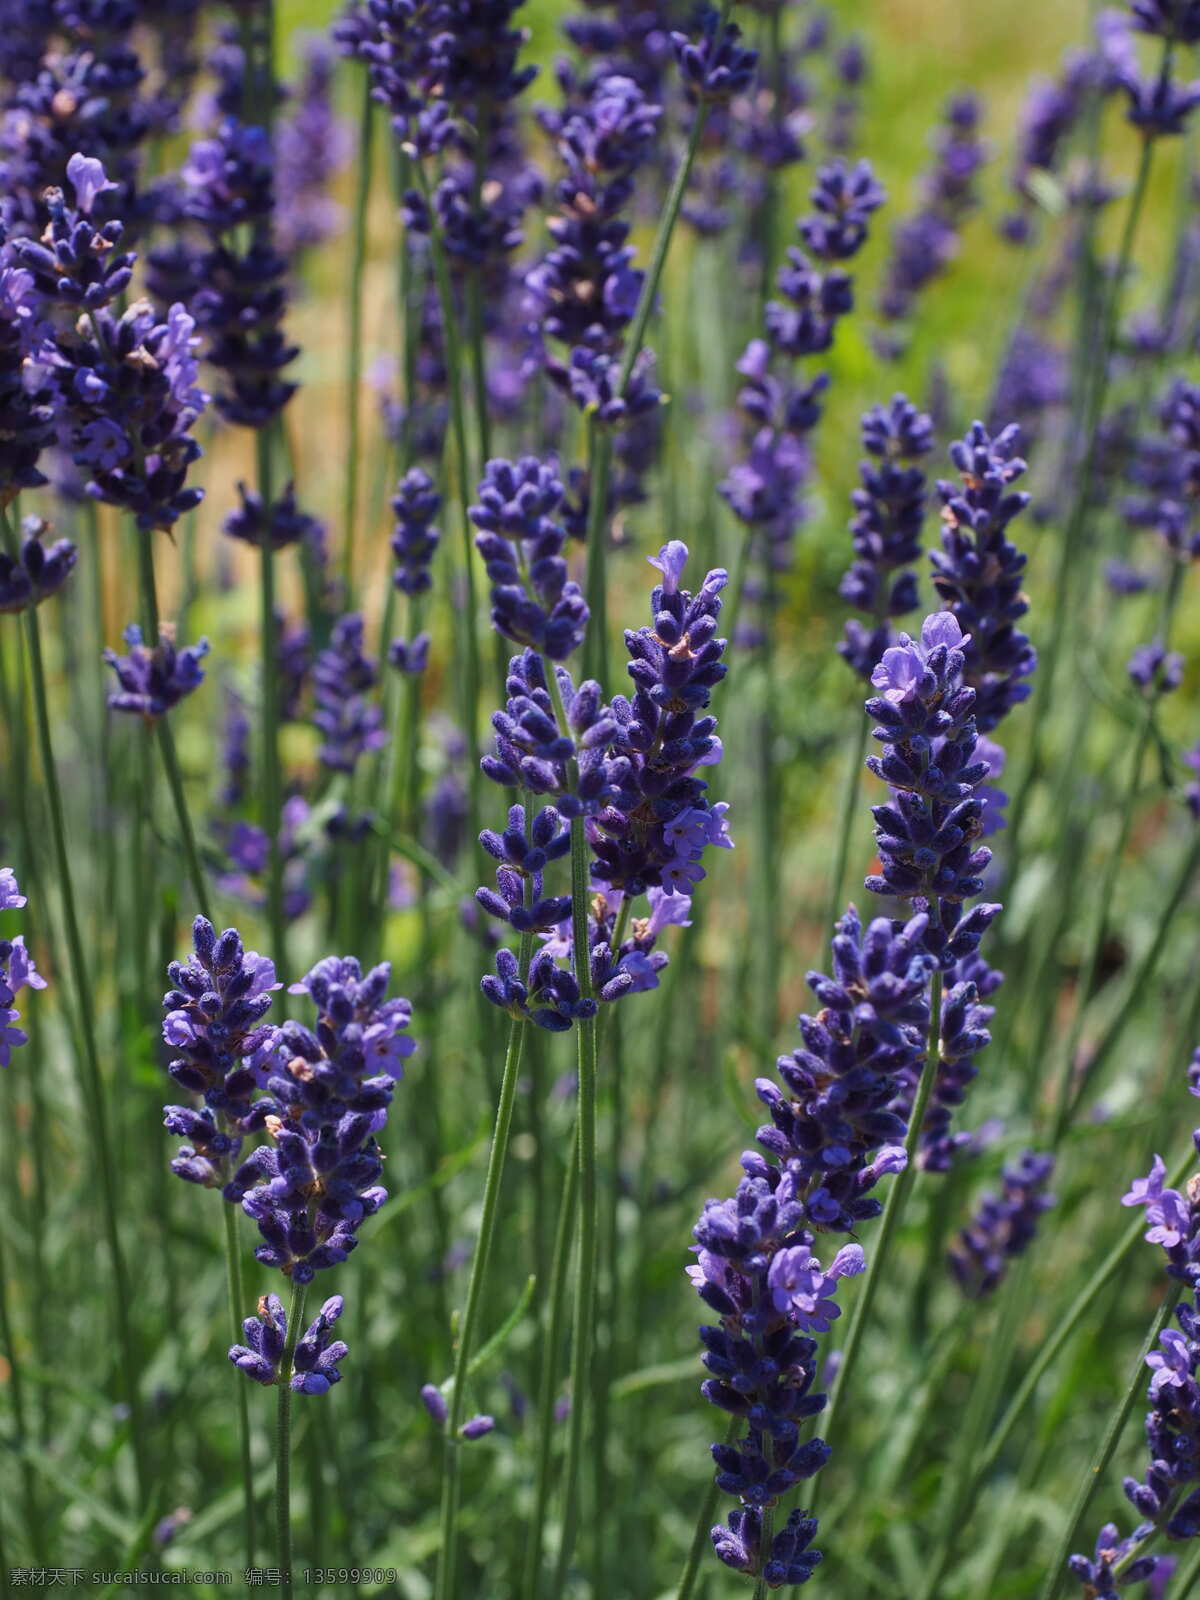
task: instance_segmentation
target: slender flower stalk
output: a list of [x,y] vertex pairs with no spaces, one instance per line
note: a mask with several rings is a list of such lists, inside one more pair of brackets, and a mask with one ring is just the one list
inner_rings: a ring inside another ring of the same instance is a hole
[[[121,1360],[122,1385],[131,1423],[131,1437],[140,1499],[144,1504],[151,1488],[136,1373],[141,1370],[129,1314],[132,1303],[130,1283],[121,1242],[115,1186],[115,1170],[105,1089],[100,1066],[91,983],[78,914],[61,791],[54,751],[38,610],[31,605],[25,616],[37,735],[50,814],[51,834],[81,1046],[82,1094],[94,1135],[94,1158],[100,1191],[103,1229],[113,1278],[113,1306]],[[6,509],[1,514],[7,543],[12,541]]]
[[[291,1407],[292,1385],[287,1380],[278,1383],[276,1426],[276,1555],[280,1570],[281,1590],[285,1600],[291,1600],[293,1591],[290,1484],[291,1430]],[[293,1281],[288,1315],[287,1334],[281,1365],[284,1374],[291,1372],[301,1327],[307,1284],[303,1281]]]
[[[342,581],[348,588],[353,574],[358,512],[360,457],[361,395],[364,295],[364,281],[367,252],[367,217],[371,183],[375,128],[374,97],[370,78],[364,78],[356,157],[357,169],[351,236],[351,260],[347,304],[346,368],[347,448],[343,500]],[[401,248],[407,250],[406,242],[401,240]]]
[[[437,1600],[448,1600],[457,1595],[458,1533],[457,1527],[461,1472],[460,1432],[466,1410],[469,1366],[474,1347],[495,1240],[503,1177],[511,1134],[512,1116],[525,1046],[526,1032],[523,1019],[514,1018],[510,1025],[483,1198],[480,1225],[458,1337],[447,1423],[440,1517],[440,1536],[435,1593]],[[533,940],[531,932],[522,936],[519,970],[527,975]]]

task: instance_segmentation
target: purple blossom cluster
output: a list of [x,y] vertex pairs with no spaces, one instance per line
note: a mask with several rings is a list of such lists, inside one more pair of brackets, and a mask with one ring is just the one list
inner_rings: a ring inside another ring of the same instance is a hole
[[181,172],[184,220],[200,237],[195,248],[187,243],[151,257],[152,282],[175,279],[188,287],[188,305],[204,338],[206,361],[222,379],[213,403],[228,422],[260,430],[280,414],[297,389],[283,374],[299,352],[284,335],[287,263],[274,244],[275,188],[274,155],[268,131],[227,113],[211,136],[194,143]]
[[747,1151],[741,1159],[745,1175],[733,1200],[708,1202],[696,1227],[698,1266],[687,1270],[706,1305],[720,1315],[720,1325],[699,1330],[711,1379],[702,1388],[708,1401],[744,1420],[746,1432],[733,1443],[713,1446],[718,1486],[741,1502],[728,1524],[712,1529],[715,1552],[727,1566],[765,1578],[770,1587],[807,1581],[820,1556],[810,1548],[817,1523],[798,1510],[766,1550],[762,1546],[762,1510],[822,1466],[830,1453],[819,1437],[801,1443],[799,1422],[823,1409],[826,1396],[814,1392],[817,1345],[809,1334],[826,1332],[840,1311],[834,1298],[838,1278],[864,1269],[863,1249],[855,1243],[840,1248],[826,1272],[813,1254],[819,1233],[852,1231],[882,1209],[871,1192],[882,1175],[903,1169],[905,1123],[889,1109],[899,1074],[922,1060],[929,1023],[928,984],[933,962],[923,950],[924,915],[901,927],[879,917],[865,931],[852,907],[839,922],[832,946],[834,976],[808,975],[821,1010],[800,1018],[803,1046],[776,1064],[783,1086],[763,1077],[755,1086],[772,1119],[757,1135],[765,1155]]
[[632,79],[615,75],[598,78],[579,105],[550,121],[564,173],[553,189],[557,212],[549,224],[553,247],[525,276],[527,317],[538,333],[573,349],[580,347],[609,356],[615,355],[636,307],[643,274],[633,266],[634,251],[628,243],[630,226],[623,216],[632,197],[636,172],[650,151],[661,113]]
[[893,792],[891,801],[872,807],[881,869],[865,881],[872,893],[909,899],[928,918],[923,933],[924,945],[944,970],[975,953],[983,932],[1001,908],[983,903],[965,911],[964,903],[980,894],[991,852],[981,844],[983,803],[976,792],[990,769],[977,755],[976,691],[965,683],[967,637],[952,612],[941,612],[925,619],[918,641],[902,633],[898,644],[886,650],[871,679],[879,694],[866,703],[882,753],[868,757],[868,766]]
[[[344,1309],[343,1297],[339,1295],[326,1299],[314,1321],[296,1341],[289,1380],[292,1390],[308,1395],[322,1395],[342,1377],[336,1364],[349,1352],[345,1342],[331,1338],[332,1329]],[[280,1367],[286,1348],[288,1329],[286,1312],[278,1295],[268,1294],[260,1299],[256,1316],[245,1320],[243,1330],[246,1344],[230,1347],[230,1360],[248,1377],[266,1387],[280,1382]]]
[[554,469],[530,456],[513,462],[499,459],[488,462],[470,517],[478,532],[475,539],[491,582],[492,624],[501,635],[555,662],[564,660],[581,645],[589,610],[578,584],[569,577],[563,550],[567,533],[557,518],[565,490]]
[[[707,847],[731,848],[724,802],[711,803],[696,769],[720,761],[715,718],[705,715],[713,687],[724,677],[723,641],[715,637],[725,573],[711,572],[696,596],[680,587],[688,551],[674,540],[651,561],[663,577],[651,596],[652,625],[625,635],[636,694],[603,703],[601,685],[589,680],[576,687],[568,671],[530,649],[510,662],[506,709],[494,715],[495,751],[480,763],[493,782],[554,799],[535,816],[523,804],[512,808],[506,833],[483,832],[482,845],[499,863],[496,888],[481,887],[476,898],[485,910],[522,933],[538,932],[543,940],[524,975],[512,950],[498,951],[496,971],[483,979],[484,992],[495,1005],[557,1032],[596,1009],[575,972],[560,963],[574,957],[567,896],[544,894],[543,869],[568,850],[569,837],[560,820],[583,817],[591,880],[599,890],[589,915],[589,988],[601,1003],[656,986],[666,956],[654,947],[663,927],[686,922],[693,887],[706,876],[702,858]],[[635,898],[650,896],[650,916],[628,920]],[[537,535],[537,503],[531,498],[528,510]]]
[[[168,969],[173,986],[164,999],[163,1038],[175,1053],[167,1069],[174,1081],[204,1102],[199,1110],[178,1104],[164,1108],[164,1126],[185,1141],[171,1167],[182,1179],[219,1191],[255,1221],[262,1239],[255,1257],[300,1284],[342,1261],[357,1246],[357,1229],[386,1199],[377,1139],[405,1060],[413,1052],[408,1001],[387,997],[391,966],[383,964],[364,974],[354,958],[326,958],[288,991],[307,995],[316,1009],[315,1031],[290,1020],[277,1026],[267,1021],[272,994],[280,988],[272,962],[245,949],[235,929],[220,934],[201,916],[193,925],[193,955]],[[343,1307],[340,1296],[326,1301],[317,1318],[297,1343],[291,1373],[279,1372],[287,1334],[281,1303],[272,1294],[244,1326],[246,1342],[231,1349],[230,1359],[259,1384],[286,1382],[303,1394],[322,1394],[336,1381],[345,1346],[328,1337]],[[239,1160],[248,1137],[265,1133],[268,1139]]]
[[[10,394],[12,437],[7,446],[7,496],[44,480],[35,463],[53,434],[90,478],[86,489],[96,498],[130,511],[141,529],[167,528],[202,499],[202,490],[187,486],[188,469],[202,453],[191,432],[209,398],[198,386],[195,323],[182,304],[173,304],[162,321],[146,301],[134,301],[117,317],[109,308],[129,284],[134,257],[116,251],[123,232],[119,223],[97,224],[91,214],[98,198],[112,187],[100,161],[75,153],[66,169],[77,199],[71,208],[57,189],[48,196],[49,220],[40,241],[19,236],[7,241],[0,299],[0,346],[8,351]],[[27,387],[22,362],[31,359],[40,375],[34,387]]]
[[22,5],[14,18],[5,13],[4,76],[7,81],[0,130],[0,161],[4,174],[4,222],[15,231],[34,236],[46,224],[45,192],[64,186],[69,160],[78,153],[103,162],[114,177],[119,213],[133,220],[143,209],[137,186],[140,147],[155,123],[155,99],[144,92],[146,71],[132,37],[141,9],[130,0],[99,0],[94,4],[60,4],[38,8],[36,15]]
[[960,485],[940,480],[937,490],[942,503],[942,549],[931,554],[934,587],[963,632],[964,681],[975,690],[974,715],[979,730],[989,734],[1014,706],[1027,699],[1031,688],[1025,680],[1036,670],[1037,654],[1027,635],[1015,626],[1028,610],[1028,601],[1021,588],[1027,558],[1006,537],[1011,522],[1027,507],[1030,496],[1009,486],[1023,474],[1027,464],[1016,454],[1020,431],[1012,424],[993,436],[977,421],[964,438],[951,446],[950,456],[961,477]]

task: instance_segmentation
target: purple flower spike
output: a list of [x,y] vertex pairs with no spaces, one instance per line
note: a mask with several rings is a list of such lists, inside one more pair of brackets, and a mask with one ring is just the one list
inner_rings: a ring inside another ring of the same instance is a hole
[[867,766],[893,789],[893,801],[872,808],[882,871],[865,882],[871,892],[912,898],[916,909],[929,915],[925,946],[945,969],[972,955],[999,906],[978,905],[965,912],[963,903],[979,894],[991,851],[975,843],[982,833],[983,800],[975,793],[989,773],[988,765],[978,757],[974,690],[962,683],[969,642],[951,611],[927,617],[919,643],[902,634],[899,645],[886,651],[871,680],[883,693],[865,703],[883,753],[868,757]]

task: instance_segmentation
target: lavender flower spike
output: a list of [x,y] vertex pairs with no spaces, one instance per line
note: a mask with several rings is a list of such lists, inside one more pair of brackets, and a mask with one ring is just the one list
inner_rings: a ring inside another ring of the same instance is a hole
[[982,836],[983,801],[975,792],[989,774],[989,764],[978,757],[974,690],[963,683],[969,634],[964,636],[954,615],[945,611],[926,618],[918,641],[902,633],[898,644],[885,651],[871,678],[880,695],[865,704],[883,753],[868,758],[868,767],[893,789],[892,801],[872,808],[882,870],[865,881],[872,893],[909,898],[929,919],[924,935],[925,946],[945,970],[972,953],[1000,906],[981,904],[964,913],[963,902],[982,892],[982,873],[992,853],[975,842]]

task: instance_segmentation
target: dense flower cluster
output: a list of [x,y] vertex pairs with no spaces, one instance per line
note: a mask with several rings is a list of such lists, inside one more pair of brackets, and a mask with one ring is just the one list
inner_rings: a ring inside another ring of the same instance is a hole
[[651,562],[662,574],[651,595],[651,626],[625,632],[629,674],[636,686],[632,699],[615,695],[610,710],[616,725],[610,748],[626,765],[618,793],[589,823],[589,840],[594,856],[593,877],[607,888],[635,896],[654,886],[686,893],[705,875],[700,860],[707,845],[730,847],[723,803],[711,805],[697,769],[718,763],[722,752],[714,716],[705,715],[713,690],[728,670],[721,658],[726,644],[716,633],[727,574],[721,568],[708,573],[695,595],[680,587],[688,555],[686,544],[671,540]]
[[323,959],[290,993],[307,993],[318,1012],[315,1032],[289,1020],[274,1031],[259,1068],[270,1110],[263,1123],[272,1143],[258,1146],[224,1186],[225,1199],[242,1205],[263,1236],[255,1257],[303,1284],[317,1272],[340,1263],[357,1246],[357,1229],[388,1197],[379,1182],[383,1166],[375,1137],[385,1122],[394,1087],[416,1045],[407,1032],[412,1012],[407,1000],[386,998],[391,966],[385,962],[364,975],[353,957]]
[[478,503],[470,508],[471,521],[479,531],[475,543],[483,557],[491,584],[492,624],[500,634],[555,661],[563,661],[581,645],[589,613],[579,585],[570,578],[562,552],[567,534],[557,518],[565,490],[553,467],[526,456],[517,461],[489,460],[478,489]]
[[870,619],[869,627],[851,619],[838,651],[860,678],[867,679],[891,639],[888,621],[913,611],[918,605],[917,583],[910,566],[920,558],[928,479],[916,463],[933,448],[930,416],[920,412],[900,393],[886,407],[876,406],[862,417],[862,442],[871,459],[860,463],[861,487],[852,492],[855,515],[850,527],[856,559],[840,585],[841,596]]
[[33,273],[12,263],[10,247],[0,249],[0,504],[6,506],[23,490],[41,486],[47,481],[38,464],[42,453],[54,438],[55,422],[51,391],[43,384],[33,387],[28,380],[26,357],[37,334],[39,296],[35,288]]
[[[46,988],[46,981],[37,971],[32,957],[26,948],[23,935],[17,935],[13,940],[0,939],[0,1068],[10,1065],[13,1050],[27,1043],[27,1033],[17,1025],[22,1014],[14,1006],[16,997],[24,987],[37,990]],[[12,868],[0,868],[0,911],[24,908],[28,898],[21,893]]]
[[206,340],[205,359],[223,378],[214,403],[228,421],[251,428],[265,428],[291,399],[297,386],[282,375],[298,353],[284,333],[286,261],[274,246],[272,234],[275,202],[273,152],[267,131],[227,114],[212,137],[195,143],[182,170],[185,218],[199,229],[205,242],[197,252],[153,257],[151,265],[181,273],[191,282],[190,308]]
[[[90,478],[86,488],[96,498],[131,511],[141,529],[167,528],[202,499],[202,490],[186,487],[188,469],[202,452],[190,432],[209,400],[197,383],[195,323],[182,304],[172,304],[163,321],[146,301],[133,301],[118,318],[109,307],[129,284],[133,257],[115,252],[122,234],[120,223],[96,224],[90,215],[98,197],[112,187],[99,161],[76,154],[67,165],[77,204],[69,208],[59,190],[49,197],[50,220],[40,241],[15,237],[6,248],[21,265],[4,273],[3,320],[9,332],[0,344],[9,351],[12,436],[7,474],[10,493],[42,480],[36,468],[37,453],[48,441],[51,415],[61,443]],[[18,350],[36,360],[42,386],[16,394],[25,381],[16,364]]]
[[[965,1102],[970,1085],[978,1075],[976,1057],[992,1042],[988,1027],[995,1008],[985,1002],[1003,982],[1003,974],[990,966],[977,951],[955,963],[942,1001],[936,1074],[921,1131],[919,1158],[923,1170],[947,1172],[961,1153],[974,1145],[974,1136],[967,1131],[953,1131],[954,1115]],[[911,1067],[898,1074],[898,1091],[890,1107],[907,1125],[918,1087],[919,1071]],[[987,814],[985,810],[983,831],[987,832]]]
[[1016,625],[1029,608],[1021,584],[1027,559],[1006,536],[1011,522],[1028,505],[1028,495],[1009,486],[1025,472],[1025,463],[1017,454],[1019,431],[1010,425],[993,436],[977,421],[964,438],[951,446],[950,456],[961,477],[961,485],[940,481],[937,488],[942,504],[942,550],[931,553],[934,587],[963,632],[964,681],[975,690],[974,714],[979,729],[986,733],[1031,692],[1026,680],[1036,668],[1037,654],[1028,637]]
[[[851,1231],[882,1209],[870,1193],[881,1176],[904,1168],[904,1121],[889,1110],[899,1074],[921,1062],[929,1024],[928,985],[932,962],[922,949],[924,915],[901,928],[880,917],[864,931],[852,907],[840,921],[832,945],[834,977],[808,976],[822,1010],[799,1020],[805,1045],[777,1063],[783,1086],[761,1078],[756,1087],[773,1120],[757,1133],[767,1157],[748,1151],[741,1160],[746,1175],[732,1201],[709,1201],[695,1230],[700,1264],[688,1272],[706,1304],[722,1316],[720,1328],[701,1328],[705,1364],[715,1377],[703,1387],[709,1401],[746,1419],[747,1433],[736,1445],[713,1446],[720,1488],[739,1497],[742,1510],[712,1534],[717,1554],[728,1566],[767,1577],[772,1586],[806,1581],[818,1557],[807,1548],[816,1526],[799,1511],[766,1552],[760,1546],[762,1508],[822,1465],[829,1452],[820,1440],[799,1443],[797,1420],[821,1410],[825,1396],[814,1394],[816,1344],[807,1334],[826,1332],[839,1310],[833,1298],[839,1276],[863,1270],[863,1252],[856,1243],[842,1247],[826,1272],[813,1254],[818,1233]],[[806,1535],[799,1548],[787,1541],[801,1524]]]
[[228,536],[260,549],[266,540],[275,551],[299,543],[311,544],[318,537],[320,526],[316,518],[302,509],[297,502],[294,484],[289,482],[267,510],[259,493],[240,481],[236,486],[240,503],[239,507],[227,514],[222,523],[222,531]]
[[1045,1190],[1055,1167],[1053,1155],[1025,1151],[1019,1160],[1005,1167],[1002,1178],[1002,1195],[985,1194],[971,1222],[961,1230],[958,1243],[949,1253],[949,1265],[964,1294],[976,1299],[991,1293],[1001,1281],[1007,1261],[1024,1253],[1035,1237],[1040,1216],[1056,1202]]
[[[179,1104],[164,1108],[165,1127],[186,1141],[171,1166],[185,1180],[216,1189],[255,1220],[262,1238],[255,1256],[301,1284],[344,1259],[357,1244],[357,1228],[386,1198],[377,1141],[404,1061],[416,1047],[407,1032],[412,1012],[407,1000],[386,998],[391,968],[385,963],[365,975],[353,958],[327,958],[288,992],[308,994],[317,1011],[315,1032],[292,1021],[276,1027],[265,1020],[277,984],[272,962],[245,949],[233,928],[219,935],[203,917],[193,928],[194,955],[171,966],[162,1035],[175,1054],[167,1067],[172,1079],[204,1100],[200,1111]],[[230,1350],[230,1360],[263,1385],[286,1381],[300,1392],[318,1396],[336,1382],[345,1346],[328,1338],[343,1306],[339,1296],[326,1301],[314,1322],[298,1340],[291,1373],[278,1371],[288,1335],[282,1305],[272,1294],[244,1325],[246,1343]],[[262,1131],[269,1137],[238,1164],[245,1137]]]
[[1161,433],[1154,439],[1141,440],[1128,470],[1139,491],[1125,500],[1122,509],[1128,521],[1136,527],[1153,527],[1174,557],[1184,562],[1200,558],[1200,388],[1181,376],[1173,381],[1157,409]]
[[[600,889],[589,909],[589,986],[600,1002],[654,987],[666,956],[654,947],[663,927],[686,922],[692,889],[706,874],[700,860],[707,846],[731,847],[722,801],[711,805],[695,769],[721,759],[714,717],[700,715],[725,671],[715,631],[725,573],[710,573],[696,597],[679,587],[688,551],[676,540],[651,561],[663,576],[650,601],[654,625],[626,635],[637,694],[603,703],[599,684],[588,680],[577,688],[568,673],[529,650],[510,662],[507,708],[493,717],[497,746],[481,767],[494,782],[555,798],[535,819],[520,805],[512,809],[506,834],[482,833],[484,848],[501,862],[496,889],[482,888],[476,897],[488,912],[523,932],[538,930],[544,940],[524,977],[511,950],[498,952],[496,973],[484,978],[484,992],[497,1006],[556,1031],[591,1013],[597,1003],[583,995],[576,973],[557,964],[573,955],[567,896],[544,896],[542,872],[548,862],[567,853],[569,838],[558,819],[584,816],[592,879]],[[645,892],[650,897],[650,917],[628,919],[633,900]],[[556,673],[557,698],[551,694],[546,672]]]
[[866,880],[870,891],[912,900],[930,918],[924,934],[926,946],[944,969],[971,955],[1000,907],[981,903],[964,913],[964,902],[979,894],[991,851],[976,843],[982,832],[982,802],[976,793],[989,768],[977,755],[976,692],[963,682],[968,642],[952,613],[941,612],[926,619],[917,642],[902,634],[898,645],[886,650],[871,679],[879,694],[866,703],[883,753],[869,757],[867,766],[893,790],[892,801],[873,807],[881,871]]
[[132,219],[144,209],[136,187],[139,148],[155,122],[154,98],[143,94],[146,73],[131,37],[143,9],[128,0],[98,0],[89,4],[62,3],[51,6],[5,8],[3,47],[6,93],[0,131],[0,158],[4,174],[4,222],[21,232],[34,235],[45,225],[45,191],[63,186],[70,158],[79,153],[102,161],[115,178],[119,213]]
[[262,1126],[271,1107],[255,1098],[261,1086],[260,1064],[272,1034],[263,1021],[279,986],[271,960],[246,950],[234,928],[219,934],[205,918],[198,916],[193,923],[193,954],[184,962],[173,962],[167,970],[172,987],[164,997],[163,1039],[173,1053],[166,1070],[178,1085],[204,1100],[201,1112],[179,1104],[163,1108],[166,1130],[186,1141],[170,1165],[179,1178],[207,1187],[224,1187],[245,1134]]
[[609,353],[619,348],[624,330],[634,315],[643,275],[632,266],[634,252],[628,241],[630,226],[622,216],[632,196],[636,172],[651,148],[660,114],[633,80],[618,75],[599,78],[578,107],[569,109],[553,129],[564,171],[553,192],[559,211],[549,224],[554,247],[525,277],[528,316],[537,331],[571,348],[582,346]]

